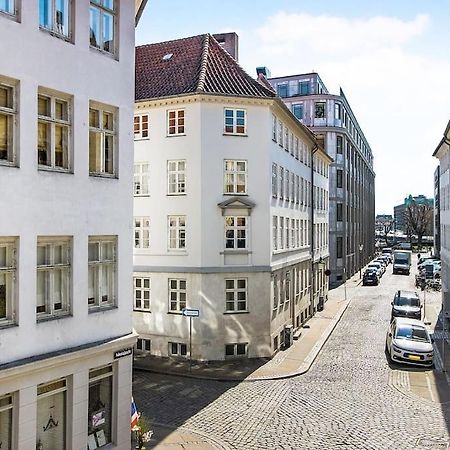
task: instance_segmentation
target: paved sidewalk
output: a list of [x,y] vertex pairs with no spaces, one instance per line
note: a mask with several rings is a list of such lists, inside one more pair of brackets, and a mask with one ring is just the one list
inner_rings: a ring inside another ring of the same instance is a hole
[[277,353],[273,359],[249,359],[237,361],[225,361],[209,363],[193,363],[190,370],[188,361],[175,360],[168,358],[160,358],[148,356],[134,359],[134,369],[182,376],[223,381],[243,381],[250,382],[262,380],[289,378],[306,373],[309,369],[346,309],[354,293],[354,289],[360,284],[359,273],[348,280],[346,284],[329,291],[328,300],[325,304],[324,310],[315,314],[301,330],[301,335],[289,349]]

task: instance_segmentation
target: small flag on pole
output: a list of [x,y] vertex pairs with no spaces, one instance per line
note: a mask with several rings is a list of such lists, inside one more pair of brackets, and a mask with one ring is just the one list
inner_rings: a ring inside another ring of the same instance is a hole
[[134,403],[134,399],[132,396],[131,409],[131,429],[132,429],[138,425],[139,417],[135,402]]

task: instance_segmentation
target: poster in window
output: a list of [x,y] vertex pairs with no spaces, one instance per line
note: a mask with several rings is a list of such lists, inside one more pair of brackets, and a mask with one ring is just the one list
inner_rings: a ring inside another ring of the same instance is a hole
[[88,450],[94,450],[98,448],[96,440],[94,434],[89,434],[88,437],[88,442],[87,440],[88,446]]
[[97,440],[99,447],[106,445],[107,443],[105,434],[103,430],[99,430],[96,434]]
[[105,413],[104,409],[92,414],[92,424],[93,428],[96,428],[104,424],[105,422]]

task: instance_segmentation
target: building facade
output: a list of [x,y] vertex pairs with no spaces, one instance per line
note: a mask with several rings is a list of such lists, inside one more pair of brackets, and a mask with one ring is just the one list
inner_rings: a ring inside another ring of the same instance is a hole
[[[139,335],[137,352],[167,357],[191,357],[196,360],[218,360],[247,357],[270,357],[282,346],[288,344],[293,332],[321,307],[327,295],[328,281],[324,274],[328,261],[328,167],[330,159],[318,145],[313,134],[300,124],[270,88],[248,76],[212,35],[202,35],[184,39],[138,47],[136,57],[135,156],[134,214],[135,218],[134,266],[135,284],[134,328]],[[200,316],[192,319],[192,352],[190,356],[189,319],[181,314],[184,308],[198,309]]]
[[434,173],[434,194],[433,229],[434,255],[440,258],[441,239],[440,238],[440,167],[438,166]]
[[135,342],[131,319],[132,249],[131,245],[132,215],[132,163],[126,154],[132,145],[134,38],[136,14],[142,12],[143,2],[120,2],[116,1],[28,2],[10,0],[0,2],[0,180],[2,216],[0,222],[0,445],[2,449],[27,450],[33,449],[82,450],[103,447],[118,449],[130,448],[131,350]]
[[443,315],[449,322],[450,318],[450,120],[444,132],[443,137],[433,154],[439,161],[439,212],[440,234],[440,252],[441,266],[442,294],[442,309]]
[[330,268],[331,272],[330,285],[335,286],[349,278],[368,262],[374,254],[375,236],[375,174],[373,168],[373,153],[342,90],[339,95],[331,95],[317,73],[270,78],[269,81],[277,93],[300,122],[308,127],[316,134],[324,149],[334,160],[330,168]]

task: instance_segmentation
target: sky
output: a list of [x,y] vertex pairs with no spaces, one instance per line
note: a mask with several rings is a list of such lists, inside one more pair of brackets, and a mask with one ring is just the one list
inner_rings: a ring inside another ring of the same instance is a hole
[[450,119],[450,26],[450,5],[448,0],[271,0],[223,0],[149,0],[137,29],[136,45],[159,42],[207,33],[236,32],[239,37],[239,64],[254,78],[256,66],[268,66],[273,77],[314,71],[319,73],[330,93],[338,94],[341,86],[373,152],[376,177],[376,213],[381,214],[393,214],[393,207],[401,203],[409,194],[433,197],[433,179],[438,160],[432,156]]

